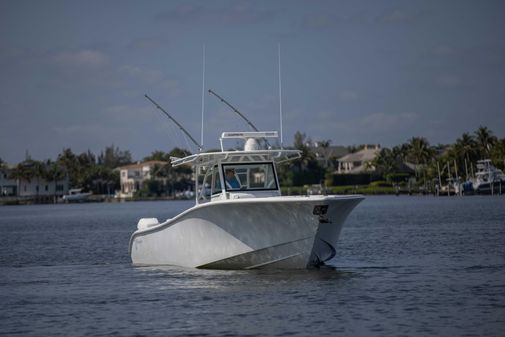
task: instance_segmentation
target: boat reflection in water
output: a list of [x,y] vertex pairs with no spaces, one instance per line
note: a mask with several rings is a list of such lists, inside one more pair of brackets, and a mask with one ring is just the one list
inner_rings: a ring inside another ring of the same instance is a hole
[[[181,158],[172,158],[172,166],[192,165],[194,169],[197,195],[195,206],[162,223],[154,218],[141,219],[130,240],[129,251],[134,265],[174,265],[186,267],[221,269],[292,268],[320,267],[335,256],[337,242],[346,217],[363,198],[359,195],[337,196],[282,196],[276,171],[276,164],[301,157],[299,150],[275,149],[262,149],[259,143],[266,143],[266,138],[277,137],[277,131],[263,132],[223,132],[221,139],[221,152],[200,153]],[[246,142],[242,151],[223,151],[222,139],[242,139]]]

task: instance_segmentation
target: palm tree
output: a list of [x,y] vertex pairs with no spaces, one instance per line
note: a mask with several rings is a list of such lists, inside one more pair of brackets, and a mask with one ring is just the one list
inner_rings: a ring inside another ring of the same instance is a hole
[[152,171],[152,175],[151,179],[154,179],[160,181],[162,186],[160,193],[167,192],[168,192],[168,182],[169,178],[174,178],[172,177],[173,173],[173,169],[170,163],[164,164],[166,165],[155,164]]
[[93,167],[87,170],[87,175],[88,187],[93,193],[102,194],[106,193],[107,195],[111,195],[111,188],[115,189],[119,184],[119,172],[108,167],[101,165],[94,165]]
[[18,164],[17,163],[16,167],[11,171],[9,179],[15,179],[17,184],[17,194],[19,197],[21,183],[22,181],[26,181],[31,184],[31,181],[34,176],[34,172],[31,168],[31,163],[30,161],[26,161]]
[[80,166],[76,155],[72,151],[71,149],[67,148],[62,151],[62,153],[58,155],[57,162],[66,170],[69,175],[70,181],[71,186],[74,187],[78,186],[80,178]]
[[410,158],[413,159],[414,163],[418,165],[425,164],[430,160],[433,155],[433,150],[430,146],[429,142],[425,138],[421,137],[413,137],[410,141],[410,145],[409,152]]
[[386,180],[386,181],[390,181],[391,175],[397,170],[398,166],[398,157],[396,152],[387,148],[383,148],[377,156],[372,162],[373,166],[378,170]]
[[170,155],[162,151],[157,150],[153,152],[148,156],[143,159],[145,161],[149,161],[153,160],[160,161],[169,161],[170,159]]
[[54,184],[54,189],[53,202],[56,203],[56,196],[57,182],[60,181],[65,178],[66,172],[62,167],[62,166],[55,162],[50,161],[52,160],[47,160],[46,165],[45,177],[48,182],[53,182]]
[[[416,174],[416,179],[419,175],[419,170],[421,165],[425,165],[433,158],[434,154],[434,150],[430,146],[429,142],[425,138],[421,137],[414,137],[410,140],[409,147],[409,156],[412,161],[416,164],[415,170]],[[423,182],[426,183],[426,181]]]
[[326,168],[328,167],[329,159],[329,152],[328,150],[331,144],[331,140],[327,140],[318,141],[317,144],[321,147],[324,158],[324,167]]
[[498,140],[494,145],[491,152],[491,158],[493,161],[493,163],[502,169],[505,169],[505,138],[501,138],[503,139]]
[[305,133],[302,134],[301,132],[297,131],[294,136],[294,146],[297,150],[301,151],[301,157],[293,162],[298,168],[299,172],[303,171],[309,166],[312,161],[315,161],[315,155],[306,144],[311,141],[307,139]]
[[461,137],[457,139],[456,143],[452,147],[450,153],[459,164],[460,169],[464,168],[468,180],[468,164],[476,160],[478,156],[478,149],[477,144],[473,136],[468,133],[464,133]]
[[399,145],[392,148],[392,154],[394,157],[399,159],[403,161],[404,160],[408,157],[410,149],[410,145],[408,143],[404,143],[404,144]]
[[477,148],[477,144],[474,138],[468,133],[463,133],[461,137],[457,139],[455,145],[454,145],[457,151],[457,153],[460,157],[465,158],[474,159],[474,158],[477,154],[478,150]]
[[492,146],[496,143],[497,139],[493,134],[491,130],[490,130],[486,127],[480,126],[477,131],[475,131],[476,140],[479,148],[481,159],[489,157],[490,151]]
[[39,198],[40,184],[40,178],[44,178],[45,176],[45,164],[39,161],[33,161],[31,167],[32,173],[33,171],[33,175],[37,180],[36,192],[36,196],[37,200]]

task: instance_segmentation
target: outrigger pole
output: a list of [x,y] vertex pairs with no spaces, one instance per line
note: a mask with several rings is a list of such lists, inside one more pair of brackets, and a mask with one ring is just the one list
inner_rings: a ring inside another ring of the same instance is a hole
[[215,96],[228,106],[241,117],[249,124],[254,131],[259,132],[259,130],[253,125],[251,121],[250,121],[239,111],[223,98],[216,93],[210,89],[207,91]]
[[169,114],[159,105],[152,99],[146,94],[145,93],[145,97],[154,105],[160,110],[171,120],[183,131],[198,148],[200,153],[202,150],[202,145],[198,144],[198,143],[181,124],[180,124]]
[[[247,122],[248,124],[254,131],[259,132],[259,131],[250,120],[249,120],[237,109],[228,102],[226,100],[210,89],[207,91],[212,94],[218,98],[218,99],[229,107]],[[271,147],[269,143],[265,137],[264,139],[266,145],[269,149]]]

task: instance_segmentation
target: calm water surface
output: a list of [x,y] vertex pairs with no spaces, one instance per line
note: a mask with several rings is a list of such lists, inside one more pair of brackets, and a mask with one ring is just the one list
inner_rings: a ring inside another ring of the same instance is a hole
[[462,198],[406,197],[368,197],[350,216],[342,233],[333,270],[277,272],[267,271],[215,271],[178,268],[135,268],[131,266],[127,250],[129,237],[140,217],[168,218],[191,206],[193,202],[156,202],[142,203],[16,206],[0,206],[0,335],[47,336],[261,336],[505,336],[505,197],[474,197]]

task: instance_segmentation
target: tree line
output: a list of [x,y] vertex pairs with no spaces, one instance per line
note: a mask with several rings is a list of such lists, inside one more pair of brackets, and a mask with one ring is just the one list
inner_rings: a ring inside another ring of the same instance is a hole
[[[112,145],[107,147],[97,156],[89,150],[78,154],[74,153],[70,148],[64,148],[54,161],[50,159],[41,161],[32,159],[28,154],[24,161],[17,164],[14,168],[10,169],[8,178],[18,180],[31,182],[36,181],[38,185],[41,180],[56,184],[68,177],[70,188],[81,188],[86,192],[111,195],[120,189],[120,173],[116,168],[136,163],[132,159],[131,153],[127,150],[122,150]],[[168,152],[155,151],[141,160],[148,161],[153,160],[167,163],[155,165],[152,174],[152,179],[145,184],[143,189],[137,192],[138,196],[162,195],[172,195],[177,191],[187,190],[191,185],[191,169],[187,167],[173,168],[170,163],[170,157],[183,157],[189,155],[189,151],[177,147]],[[6,167],[7,163],[0,158],[0,167]]]
[[[453,178],[457,177],[463,180],[471,179],[476,169],[476,162],[481,159],[491,159],[497,168],[505,169],[505,138],[497,138],[489,128],[482,126],[472,133],[465,132],[452,144],[445,144],[431,145],[425,137],[413,137],[404,143],[390,148],[382,148],[374,160],[365,164],[365,174],[373,175],[373,180],[381,180],[391,184],[404,182],[410,177],[410,173],[405,173],[413,170],[417,185],[426,188],[433,187],[434,183],[440,183],[439,179],[444,181],[449,177]],[[302,157],[292,162],[279,166],[279,176],[285,186],[298,186],[310,184],[319,184],[325,181],[329,185],[335,173],[338,158],[325,158],[331,164],[323,168],[317,158],[312,141],[304,133],[296,132],[294,139],[294,148],[300,150]],[[318,141],[319,146],[325,148],[330,146],[331,140]],[[348,146],[348,152],[355,152],[363,148],[358,146]]]
[[[489,128],[481,126],[473,133],[464,132],[452,145],[431,145],[425,137],[413,137],[405,143],[389,148],[382,148],[374,160],[366,164],[369,171],[374,174],[376,180],[383,180],[389,183],[397,183],[405,179],[404,165],[409,162],[414,169],[418,186],[428,187],[438,179],[458,176],[465,180],[470,178],[474,172],[476,160],[490,158],[497,167],[504,169],[505,149],[505,138],[498,139]],[[96,194],[111,194],[120,188],[120,179],[117,167],[134,163],[130,152],[110,145],[97,156],[90,151],[77,154],[67,147],[60,153],[55,161],[49,160],[39,161],[28,158],[12,169],[10,178],[30,181],[40,179],[55,183],[68,175],[71,187],[78,187]],[[338,158],[325,158],[331,165],[322,165],[318,159],[311,139],[297,130],[294,136],[293,147],[302,153],[299,159],[278,166],[279,178],[283,186],[301,186],[309,184],[320,184],[331,175],[335,173],[335,164]],[[142,159],[163,161],[168,164],[155,166],[151,179],[139,193],[145,195],[172,195],[177,191],[189,189],[191,185],[191,169],[185,166],[174,168],[170,165],[170,156],[183,157],[191,153],[187,150],[175,148],[168,152],[156,151]],[[329,148],[331,141],[327,140],[317,142],[321,148]],[[353,146],[348,148],[349,152],[358,151],[359,147]],[[0,158],[0,165],[6,164]]]
[[425,137],[413,137],[406,143],[389,149],[384,147],[372,163],[376,168],[379,175],[389,182],[394,181],[401,170],[402,163],[408,162],[414,164],[415,174],[418,186],[429,187],[436,183],[442,182],[448,178],[457,178],[464,181],[473,178],[476,168],[475,163],[481,159],[491,159],[495,166],[504,170],[505,150],[505,138],[498,139],[489,128],[481,126],[473,133],[464,132],[452,145],[431,145]]
[[68,176],[71,188],[82,188],[86,191],[90,191],[97,194],[113,194],[115,189],[119,188],[119,172],[114,170],[116,167],[132,163],[132,158],[129,151],[123,151],[118,148],[111,145],[101,152],[98,156],[89,151],[79,154],[75,154],[70,148],[65,148],[57,157],[55,161],[49,159],[42,161],[32,159],[28,154],[23,162],[17,164],[10,172],[10,179],[22,180],[30,182],[44,180],[49,183],[55,184],[59,181],[63,180]]

